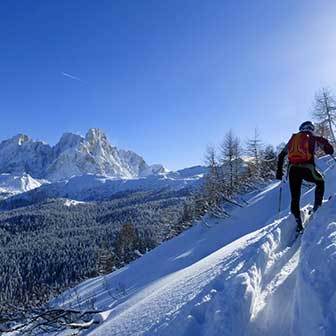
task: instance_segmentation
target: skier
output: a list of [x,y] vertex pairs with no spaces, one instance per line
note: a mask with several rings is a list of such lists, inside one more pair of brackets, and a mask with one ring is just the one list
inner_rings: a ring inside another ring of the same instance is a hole
[[324,192],[324,180],[322,175],[316,168],[314,158],[315,151],[319,148],[323,150],[327,154],[332,155],[334,151],[333,147],[325,138],[314,135],[314,124],[310,121],[305,121],[299,128],[299,133],[293,134],[289,141],[278,157],[278,162],[276,178],[282,181],[283,173],[283,165],[285,156],[288,155],[289,166],[288,169],[289,182],[291,194],[291,212],[295,217],[297,224],[297,232],[302,232],[303,230],[302,221],[300,213],[300,204],[301,186],[303,180],[310,182],[315,183],[316,187],[315,192],[315,200],[313,209],[314,213],[322,204]]

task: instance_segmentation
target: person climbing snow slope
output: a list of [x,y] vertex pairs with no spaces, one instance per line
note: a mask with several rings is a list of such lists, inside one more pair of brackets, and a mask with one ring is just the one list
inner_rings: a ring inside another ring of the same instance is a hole
[[282,181],[283,173],[283,165],[286,154],[288,156],[289,165],[288,168],[288,173],[291,196],[291,212],[295,217],[297,224],[297,231],[301,233],[303,229],[300,211],[300,204],[301,188],[303,180],[314,183],[316,185],[315,194],[315,199],[313,211],[316,211],[322,204],[324,192],[324,179],[321,173],[316,169],[314,156],[317,150],[320,149],[326,153],[332,155],[334,152],[333,146],[325,138],[314,135],[314,124],[310,121],[306,121],[300,125],[299,132],[292,135],[289,141],[280,153],[278,157],[278,161],[276,178]]

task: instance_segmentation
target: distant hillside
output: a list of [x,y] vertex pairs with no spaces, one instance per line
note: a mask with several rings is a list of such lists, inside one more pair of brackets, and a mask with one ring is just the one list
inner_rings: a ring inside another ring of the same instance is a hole
[[171,191],[131,192],[115,195],[113,199],[103,202],[79,202],[67,199],[50,200],[34,205],[10,211],[0,212],[0,306],[6,303],[31,306],[47,300],[52,295],[75,284],[84,279],[97,275],[97,263],[101,248],[115,253],[115,263],[120,266],[136,257],[132,254],[124,255],[116,249],[116,242],[121,229],[125,224],[130,224],[135,228],[137,240],[136,247],[142,254],[172,235],[173,228],[181,222],[185,200],[188,195],[188,190]]

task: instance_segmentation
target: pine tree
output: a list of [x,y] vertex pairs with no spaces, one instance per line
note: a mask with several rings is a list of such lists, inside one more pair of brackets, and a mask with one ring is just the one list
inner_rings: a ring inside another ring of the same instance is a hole
[[265,147],[266,148],[262,151],[261,170],[261,177],[266,179],[273,178],[275,177],[275,173],[277,168],[277,155],[272,145],[269,145]]
[[253,138],[249,139],[247,142],[247,146],[246,151],[249,158],[248,164],[249,174],[252,179],[259,179],[261,176],[261,153],[263,145],[262,144],[259,133],[257,129],[256,128],[254,134]]
[[97,270],[98,275],[104,275],[110,273],[115,269],[116,263],[116,258],[113,252],[108,248],[107,244],[104,244],[102,248],[98,250]]
[[231,130],[226,134],[226,135],[220,147],[221,156],[220,159],[222,165],[222,169],[225,183],[225,192],[227,196],[232,196],[239,188],[239,180],[241,169],[242,162],[241,155],[240,142],[239,138],[235,136]]
[[[205,178],[204,193],[205,191],[204,199],[199,193],[195,199],[196,208],[196,212],[201,213],[209,206],[213,205],[218,203],[220,189],[221,189],[222,178],[219,164],[216,157],[216,149],[212,146],[208,146],[206,151],[205,158],[205,163],[208,167],[209,171]],[[206,202],[208,204],[204,204],[202,200]]]
[[137,237],[135,228],[133,224],[124,224],[121,229],[119,233],[117,235],[115,243],[115,252],[121,264],[126,263],[127,263],[133,260],[134,256],[134,250],[136,249],[136,245],[138,237]]

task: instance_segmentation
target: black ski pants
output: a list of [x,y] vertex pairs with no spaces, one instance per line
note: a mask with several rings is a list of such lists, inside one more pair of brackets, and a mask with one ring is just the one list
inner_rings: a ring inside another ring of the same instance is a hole
[[289,172],[289,182],[291,194],[291,212],[296,218],[300,218],[300,204],[301,188],[303,180],[314,183],[316,184],[314,210],[315,210],[322,205],[323,198],[324,192],[324,181],[323,177],[320,172],[316,170],[315,166],[311,164],[307,165],[290,165]]

